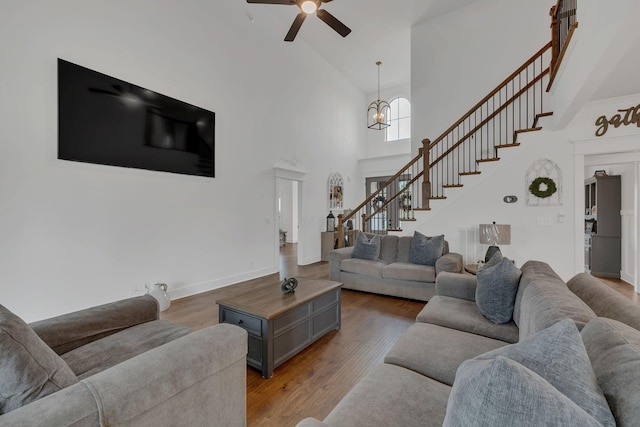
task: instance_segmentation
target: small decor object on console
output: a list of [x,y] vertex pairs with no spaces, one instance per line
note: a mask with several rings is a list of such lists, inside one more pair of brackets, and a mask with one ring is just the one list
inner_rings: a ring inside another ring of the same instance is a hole
[[297,287],[298,283],[297,279],[293,278],[285,278],[281,284],[281,290],[283,294],[291,294],[295,293],[295,288]]
[[146,285],[148,291],[147,293],[152,296],[158,301],[159,305],[159,309],[161,312],[164,311],[170,307],[171,301],[167,293],[168,288],[167,284],[161,283],[156,283],[153,287],[152,291],[148,285]]
[[326,231],[329,232],[334,232],[335,230],[335,217],[332,212],[331,210],[329,213],[329,214],[326,219]]

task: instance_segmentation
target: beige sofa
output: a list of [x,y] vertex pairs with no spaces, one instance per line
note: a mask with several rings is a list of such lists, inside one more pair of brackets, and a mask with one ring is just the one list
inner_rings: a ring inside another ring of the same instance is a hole
[[[637,426],[640,418],[640,308],[597,279],[581,272],[565,284],[547,264],[530,260],[522,266],[512,322],[493,324],[480,313],[475,302],[477,278],[469,275],[442,273],[436,279],[436,294],[417,317],[417,321],[398,340],[381,364],[373,368],[339,403],[323,421],[308,418],[298,423],[299,427],[417,426],[466,425],[497,427],[551,425],[575,426],[596,425]],[[521,363],[540,372],[515,380],[502,379]],[[524,352],[523,360],[518,360],[517,352]],[[485,375],[488,366],[496,369]]]
[[381,237],[379,259],[375,260],[356,259],[352,257],[354,247],[347,247],[334,250],[329,253],[329,275],[331,280],[343,283],[343,289],[350,289],[423,301],[427,301],[435,294],[435,284],[436,276],[442,271],[461,273],[463,268],[462,255],[455,253],[450,253],[448,243],[445,239],[443,255],[436,262],[434,266],[409,263],[411,246],[413,236],[402,236],[386,235]]
[[27,325],[5,307],[0,306],[0,426],[58,427],[63,426],[245,426],[246,422],[246,370],[247,332],[237,326],[220,324],[194,332],[182,325],[159,319],[158,304],[153,297],[146,295],[84,310]]

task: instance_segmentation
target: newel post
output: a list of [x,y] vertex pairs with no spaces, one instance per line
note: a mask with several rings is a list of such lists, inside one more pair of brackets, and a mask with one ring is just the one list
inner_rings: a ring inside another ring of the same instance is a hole
[[422,202],[421,209],[430,209],[429,204],[431,196],[430,168],[430,160],[429,156],[430,148],[429,150],[430,140],[425,138],[422,142],[423,144],[422,150],[423,160],[423,171],[422,194]]
[[344,214],[339,214],[337,218],[338,218],[337,226],[338,244],[338,248],[343,248],[344,246],[345,239],[344,238],[343,215]]

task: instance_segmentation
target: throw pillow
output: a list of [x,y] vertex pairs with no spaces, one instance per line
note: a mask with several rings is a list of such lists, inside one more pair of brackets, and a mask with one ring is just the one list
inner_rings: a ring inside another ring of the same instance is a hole
[[509,345],[477,356],[475,360],[490,360],[499,357],[505,357],[523,365],[537,374],[604,426],[615,426],[616,424],[606,399],[598,384],[591,362],[580,333],[574,321],[570,319],[565,319],[515,344]]
[[76,376],[62,359],[38,337],[36,333],[21,319],[0,304],[0,379],[0,414],[6,413],[78,382]]
[[477,273],[476,300],[476,304],[480,312],[493,323],[500,324],[509,322],[513,317],[513,313],[521,272],[509,259],[503,257],[500,252],[496,252],[485,266],[479,269]]
[[614,408],[616,420],[619,426],[637,426],[640,419],[640,406],[637,401],[640,394],[640,331],[615,320],[600,317],[592,320],[583,328],[581,334],[599,384],[609,403],[611,408]]
[[519,363],[502,356],[489,360],[481,360],[473,359],[463,362],[458,369],[447,404],[443,427],[460,426],[516,426],[520,427],[555,426],[602,426],[599,422],[537,374]]
[[411,245],[409,262],[416,264],[435,266],[436,260],[443,255],[444,245],[444,235],[428,237],[415,230]]
[[356,240],[352,254],[352,258],[355,258],[369,260],[376,260],[379,258],[381,241],[379,235],[374,235],[370,238],[365,234],[363,232],[359,232],[357,236]]

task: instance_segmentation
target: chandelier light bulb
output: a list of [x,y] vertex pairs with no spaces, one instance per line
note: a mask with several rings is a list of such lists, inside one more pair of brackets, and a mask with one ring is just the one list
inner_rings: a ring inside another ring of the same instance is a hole
[[305,1],[301,4],[301,8],[306,14],[310,14],[316,12],[318,6],[317,5],[314,1],[308,0],[306,1]]

